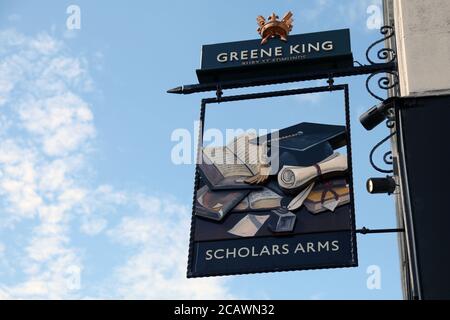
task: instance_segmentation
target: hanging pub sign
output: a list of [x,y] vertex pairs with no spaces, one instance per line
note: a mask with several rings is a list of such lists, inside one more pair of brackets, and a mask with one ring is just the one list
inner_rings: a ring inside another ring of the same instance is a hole
[[[263,134],[253,131],[237,135],[224,145],[204,145],[201,129],[196,171],[188,267],[187,277],[213,276],[265,272],[357,266],[350,135],[348,86],[344,85],[329,86],[272,92],[268,94],[254,94],[203,100],[200,123],[205,124],[205,111],[209,103],[227,102],[317,93],[344,92],[342,107],[325,105],[308,111],[307,117],[303,111],[289,117],[289,125]],[[280,22],[274,14],[268,21],[276,22],[273,29],[264,28],[268,24],[262,17],[258,18],[262,40],[255,40],[259,46],[268,49],[272,45],[278,46],[282,42],[291,47],[288,36],[292,23],[291,15],[287,14]],[[229,63],[234,72],[248,68],[228,55],[219,56],[224,47],[203,50],[203,65],[213,68],[221,63]],[[325,36],[319,40],[322,44],[331,39],[333,48],[350,52],[349,41],[344,35],[342,45],[338,38]],[[334,115],[335,121],[324,121],[324,115]],[[214,61],[222,58],[227,62]],[[315,52],[316,58],[323,54]]]
[[349,29],[336,30],[313,33],[293,35],[287,36],[292,27],[292,14],[288,13],[280,22],[274,14],[266,20],[261,16],[257,19],[260,26],[258,30],[261,35],[262,39],[207,45],[202,46],[201,69],[197,70],[197,75],[200,83],[214,83],[239,79],[251,79],[278,76],[295,73],[305,73],[315,71],[331,70],[341,68],[352,67],[354,59],[351,50]]

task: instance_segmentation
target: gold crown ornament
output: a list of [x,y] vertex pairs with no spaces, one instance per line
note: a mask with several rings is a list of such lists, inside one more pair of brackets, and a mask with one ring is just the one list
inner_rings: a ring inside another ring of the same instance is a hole
[[257,16],[257,22],[259,26],[257,30],[260,35],[261,35],[262,39],[261,44],[265,44],[272,38],[279,37],[283,41],[287,41],[288,34],[292,30],[293,24],[293,13],[289,11],[290,12],[286,13],[282,20],[280,21],[278,16],[274,13],[270,16],[269,16],[267,21],[263,16]]

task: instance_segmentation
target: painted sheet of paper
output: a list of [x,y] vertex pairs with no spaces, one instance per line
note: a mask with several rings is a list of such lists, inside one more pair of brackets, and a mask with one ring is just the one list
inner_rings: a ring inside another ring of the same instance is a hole
[[334,212],[337,207],[339,204],[339,200],[332,200],[334,201],[329,201],[324,203],[323,206],[325,208],[333,212]]
[[234,235],[242,237],[253,237],[263,225],[267,220],[271,216],[267,215],[256,215],[248,214],[242,219],[231,229],[228,232]]

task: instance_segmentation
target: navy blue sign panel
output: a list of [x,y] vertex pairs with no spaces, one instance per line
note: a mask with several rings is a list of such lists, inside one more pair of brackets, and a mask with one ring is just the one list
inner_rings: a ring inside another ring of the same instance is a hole
[[261,39],[208,45],[202,47],[201,69],[197,70],[197,75],[200,83],[208,83],[247,78],[249,79],[282,75],[287,74],[307,72],[349,67],[353,66],[353,58],[351,50],[350,35],[349,29],[294,35],[290,35],[286,42],[276,38],[263,45],[261,43]]
[[[206,108],[211,103],[224,104],[228,102],[315,93],[344,92],[344,106],[327,106],[315,108],[317,114],[307,115],[315,122],[303,121],[305,117],[301,112],[291,119],[293,124],[268,133],[243,132],[227,140],[225,144],[204,145],[202,127],[198,153],[200,162],[196,169],[190,243],[187,277],[196,277],[251,273],[345,267],[357,267],[357,260],[349,114],[349,100],[348,85],[333,85],[329,86],[289,90],[233,96],[226,96],[219,99],[203,99],[200,123],[205,124]],[[323,112],[334,112],[337,123],[323,123]]]
[[287,268],[301,270],[352,266],[356,264],[356,249],[351,232],[345,231],[341,232],[331,232],[323,234],[312,234],[296,235],[285,237],[266,237],[252,240],[242,239],[231,241],[199,242],[195,244],[196,260],[191,276],[234,274],[253,272],[266,272],[283,271]]

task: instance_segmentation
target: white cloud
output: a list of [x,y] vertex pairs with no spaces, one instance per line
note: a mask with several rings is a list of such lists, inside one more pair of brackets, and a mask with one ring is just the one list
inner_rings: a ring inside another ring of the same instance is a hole
[[188,280],[185,276],[185,260],[186,250],[181,251],[169,248],[165,255],[157,254],[150,250],[143,250],[129,259],[126,264],[118,269],[116,276],[120,283],[119,290],[119,295],[124,298],[129,299],[233,299],[224,284],[224,280],[219,278],[215,278]]
[[[89,80],[84,59],[66,56],[62,43],[44,32],[34,37],[27,37],[12,30],[0,32],[0,54],[0,85],[2,112],[11,125],[1,131],[0,148],[0,201],[5,209],[0,215],[0,226],[12,227],[23,251],[14,255],[16,272],[22,272],[26,279],[8,287],[3,284],[1,294],[16,298],[61,298],[76,295],[67,284],[67,270],[76,267],[82,269],[82,257],[71,242],[72,223],[86,195],[82,180],[77,180],[81,170],[87,165],[83,161],[87,154],[88,144],[95,133],[91,108],[80,95]],[[33,227],[20,230],[18,223],[27,218]],[[12,241],[10,235],[6,240]]]
[[77,149],[85,142],[94,135],[95,131],[92,123],[93,117],[92,113],[86,103],[79,97],[70,92],[66,92],[65,94],[54,96],[39,100],[31,98],[19,106],[19,115],[25,129],[39,139],[46,154],[52,156],[58,156],[65,155],[69,152]]
[[5,289],[0,286],[0,300],[6,300],[11,299],[10,295],[7,293],[6,289]]
[[53,54],[57,52],[61,49],[62,43],[49,35],[49,34],[45,33],[41,33],[36,36],[36,37],[29,39],[28,44],[29,48],[36,51],[35,54],[49,55]]
[[110,234],[112,237],[117,239],[128,245],[133,245],[145,243],[151,241],[152,231],[154,226],[151,225],[151,219],[144,217],[138,218],[140,219],[129,217],[124,217],[119,227],[110,232]]
[[310,94],[300,95],[295,96],[296,101],[297,101],[303,104],[315,105],[319,103],[321,101],[321,97],[322,97],[320,93],[314,93]]
[[93,236],[98,234],[102,232],[107,226],[107,220],[103,218],[95,218],[91,219],[89,218],[85,218],[82,222],[80,229],[82,232],[88,235]]
[[[185,275],[190,213],[188,209],[170,197],[158,198],[142,194],[136,195],[131,191],[119,191],[107,184],[96,186],[89,183],[92,179],[89,161],[91,146],[95,137],[94,117],[91,106],[82,96],[93,87],[84,57],[72,57],[62,42],[43,32],[31,38],[13,30],[0,31],[0,124],[8,124],[0,129],[0,230],[2,237],[0,254],[8,259],[8,267],[13,268],[17,279],[13,284],[0,283],[0,299],[15,298],[82,298],[90,288],[98,288],[99,298],[230,298],[225,279],[186,280]],[[106,250],[113,255],[121,254],[123,264],[109,266],[111,273],[106,275],[102,269],[102,276],[97,283],[82,283],[81,287],[74,286],[77,270],[91,274],[98,266],[89,264],[88,257],[96,256],[96,250]],[[96,249],[93,241],[75,241],[75,235],[79,237],[108,235],[104,239],[108,248]],[[20,250],[10,255],[11,250],[3,250],[9,245]]]
[[122,297],[132,299],[139,298],[154,299],[161,298],[172,299],[176,298],[187,299],[216,299],[233,298],[224,285],[224,279],[186,279],[186,260],[190,215],[188,207],[178,204],[172,199],[163,200],[153,197],[146,197],[141,195],[137,197],[137,202],[142,211],[139,215],[123,218],[120,224],[108,234],[113,238],[126,246],[134,245],[139,249],[137,254],[132,255],[124,266],[117,268],[115,276],[120,285],[118,292]]
[[32,279],[17,286],[8,290],[9,292],[9,297],[20,297],[25,298],[35,296],[41,296],[48,295],[48,288],[44,281],[40,280],[36,280]]
[[20,148],[16,142],[7,138],[4,142],[0,141],[0,195],[6,198],[12,206],[13,210],[17,216],[26,216],[31,217],[35,215],[38,206],[43,202],[36,190],[34,162],[35,156],[33,151]]
[[29,256],[32,260],[40,262],[47,261],[56,256],[60,256],[66,252],[65,245],[68,241],[67,237],[61,235],[60,229],[58,225],[54,225],[55,228],[45,228],[43,234],[51,233],[47,237],[40,234],[33,238],[32,239],[31,244],[27,247],[27,251]]

